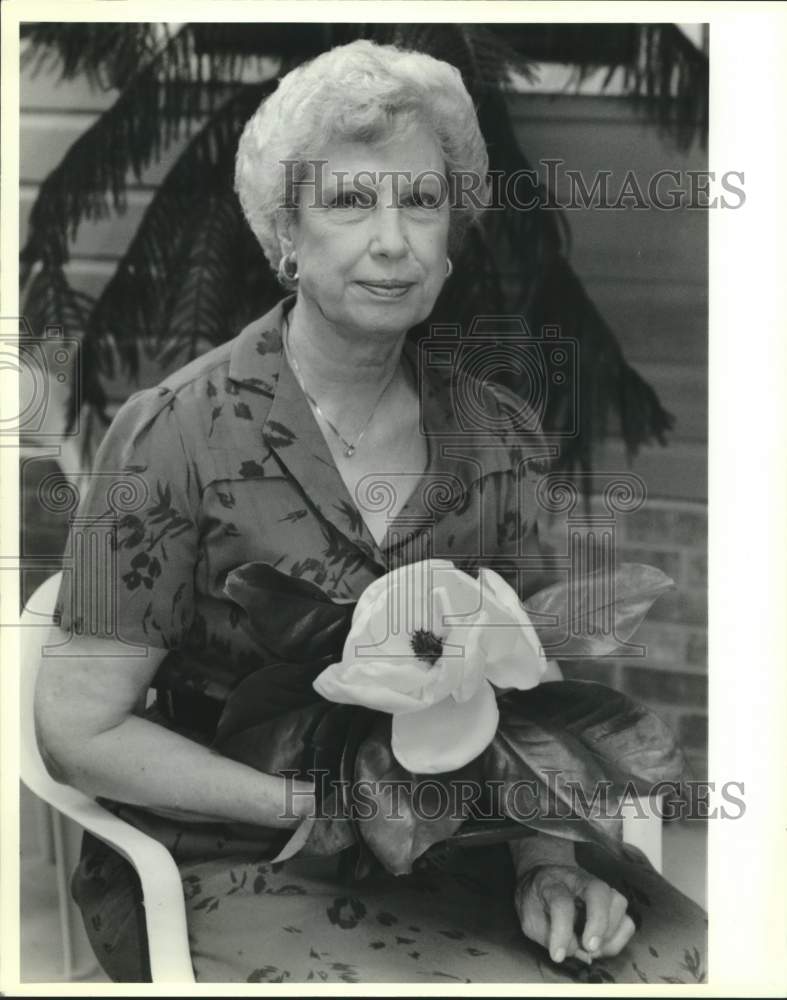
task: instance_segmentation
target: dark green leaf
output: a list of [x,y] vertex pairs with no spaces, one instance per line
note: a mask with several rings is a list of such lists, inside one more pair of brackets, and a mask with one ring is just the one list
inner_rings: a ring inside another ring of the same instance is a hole
[[312,687],[313,680],[328,665],[327,661],[311,661],[304,663],[277,663],[264,666],[244,677],[231,692],[227,699],[218,725],[216,737],[219,743],[224,743],[232,737],[246,730],[272,722],[287,713],[294,713],[301,709],[308,710],[315,704],[321,704],[323,712],[331,706],[319,697]]
[[201,695],[213,702],[216,706],[223,704],[237,682],[237,678],[231,667],[224,667],[216,658],[203,660],[180,648],[166,657],[158,669],[153,684],[162,690],[196,696]]
[[[479,779],[479,761],[474,762],[457,771],[437,776],[429,776],[428,781],[418,786],[418,777],[403,768],[393,756],[391,749],[391,718],[386,716],[379,718],[361,745],[356,758],[355,777],[357,782],[366,782],[363,795],[375,806],[371,818],[359,818],[358,825],[363,838],[386,869],[394,874],[404,874],[412,871],[413,863],[433,845],[452,836],[470,814],[470,805],[450,789],[453,781]],[[444,795],[435,789],[437,785],[443,786]]]
[[[232,323],[237,297],[243,297],[238,281],[244,269],[239,255],[247,254],[247,233],[231,186],[231,170],[239,130],[266,90],[265,86],[245,88],[219,104],[191,140],[158,189],[116,271],[104,289],[90,319],[89,342],[104,340],[110,331],[119,339],[119,354],[130,373],[135,374],[140,341],[145,343],[149,352],[169,364],[184,351],[190,359],[196,355],[200,342],[224,342],[234,332]],[[266,282],[265,270],[258,275],[262,286]]]
[[263,668],[246,678],[230,696],[218,725],[214,748],[224,755],[267,773],[297,770],[303,780],[314,780],[317,796],[317,819],[299,829],[292,842],[288,840],[285,849],[306,856],[323,856],[337,854],[357,842],[352,823],[344,814],[344,801],[338,801],[335,782],[339,775],[339,761],[345,749],[353,715],[365,711],[351,706],[335,705],[318,698],[311,686],[311,680],[323,665],[282,664]]
[[485,776],[503,780],[501,799],[506,814],[525,825],[569,839],[595,842],[619,853],[623,826],[618,815],[619,796],[625,791],[647,793],[657,781],[678,781],[685,777],[685,760],[671,732],[653,713],[615,691],[588,681],[544,683],[532,691],[507,693],[500,700],[499,731],[484,756]]
[[[567,733],[555,734],[546,731],[533,722],[511,714],[506,720],[502,720],[497,733],[484,755],[484,773],[487,778],[501,781],[500,802],[505,816],[528,827],[572,840],[594,842],[616,852],[622,841],[622,822],[615,815],[614,800],[607,810],[604,798],[593,805],[593,792],[597,789],[604,790],[605,772],[576,738]],[[584,810],[576,789],[582,790],[592,807]]]
[[643,564],[623,563],[612,573],[601,570],[576,580],[554,584],[527,598],[524,604],[547,655],[559,658],[566,655],[597,656],[606,654],[631,637],[656,599],[674,586],[674,582],[657,568]]
[[312,827],[307,841],[299,853],[303,857],[316,856],[329,856],[337,854],[354,844],[355,839],[350,820],[342,815],[341,807],[334,792],[322,805],[322,814],[316,821]]
[[509,692],[500,699],[501,728],[517,717],[532,720],[551,736],[558,736],[564,732],[578,740],[619,790],[632,782],[644,793],[659,781],[680,782],[688,776],[686,759],[672,731],[654,711],[617,691],[595,682],[574,680],[546,683],[526,692]]
[[247,563],[227,575],[224,592],[248,613],[244,626],[284,659],[301,662],[310,662],[330,655],[339,660],[352,617],[354,602],[332,600],[316,585],[281,572],[266,563]]
[[328,706],[325,702],[315,702],[309,705],[276,717],[250,724],[244,728],[233,728],[230,723],[237,721],[223,714],[213,747],[224,755],[270,775],[295,769],[301,771],[306,745],[312,731]]

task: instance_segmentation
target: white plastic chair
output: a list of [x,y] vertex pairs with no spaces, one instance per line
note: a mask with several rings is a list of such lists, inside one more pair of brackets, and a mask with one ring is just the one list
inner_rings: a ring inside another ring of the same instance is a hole
[[[21,616],[20,666],[21,779],[32,792],[55,809],[115,849],[133,865],[140,879],[143,894],[152,980],[157,983],[183,983],[195,981],[190,957],[182,885],[177,867],[171,855],[163,845],[106,810],[80,791],[57,782],[50,776],[42,760],[35,735],[34,716],[34,692],[44,644],[53,621],[54,608],[61,576],[60,572],[40,586],[30,598]],[[623,840],[641,849],[659,872],[662,864],[661,820],[646,800],[641,800],[640,816],[633,806],[623,820]],[[58,893],[66,956],[69,952],[67,911],[69,887],[62,841],[55,821],[56,858],[58,869]]]
[[151,977],[155,983],[186,983],[195,981],[189,949],[183,890],[178,869],[170,853],[163,845],[117,817],[75,788],[56,782],[46,770],[36,741],[34,718],[34,695],[37,675],[53,616],[61,574],[57,573],[41,585],[29,599],[20,619],[20,713],[21,735],[20,762],[22,782],[37,796],[56,810],[54,823],[60,916],[67,964],[70,951],[68,910],[69,878],[58,814],[67,817],[112,847],[132,864],[140,879],[144,901]]

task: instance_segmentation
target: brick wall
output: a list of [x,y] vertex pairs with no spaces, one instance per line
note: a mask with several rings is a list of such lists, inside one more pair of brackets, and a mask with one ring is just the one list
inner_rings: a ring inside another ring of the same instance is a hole
[[[708,778],[707,729],[708,668],[707,663],[707,508],[705,504],[648,497],[638,511],[615,514],[615,563],[644,563],[657,567],[673,580],[676,588],[658,598],[643,623],[629,641],[645,647],[644,657],[612,655],[589,659],[562,661],[562,668],[567,677],[600,681],[652,707],[678,736],[697,780]],[[544,517],[542,530],[546,543],[559,554],[566,550],[566,526],[563,520],[553,515]],[[591,498],[591,511],[598,512],[605,509],[600,494]]]

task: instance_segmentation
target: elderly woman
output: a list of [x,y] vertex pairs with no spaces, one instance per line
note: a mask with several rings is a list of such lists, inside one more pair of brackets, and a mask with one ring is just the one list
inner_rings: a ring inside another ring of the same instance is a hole
[[[561,981],[568,978],[634,981],[685,976],[684,949],[702,948],[703,914],[639,859],[617,866],[599,852],[544,833],[485,851],[466,852],[464,865],[342,885],[337,879],[335,857],[270,863],[292,830],[313,807],[312,787],[257,770],[211,749],[217,716],[205,694],[232,687],[270,658],[223,589],[228,572],[252,560],[313,583],[334,599],[355,600],[383,573],[430,556],[479,565],[484,537],[515,574],[517,559],[537,552],[534,489],[538,461],[547,454],[537,428],[501,439],[507,446],[492,448],[469,440],[449,401],[449,377],[419,365],[407,332],[427,318],[452,268],[451,254],[483,203],[488,159],[471,101],[455,68],[425,55],[359,42],[329,52],[288,74],[247,124],[237,156],[237,190],[249,223],[290,296],[232,340],[126,401],[105,437],[79,515],[99,526],[108,511],[108,484],[120,477],[141,491],[136,509],[120,518],[112,563],[115,627],[91,619],[66,573],[59,600],[60,628],[73,632],[67,658],[47,658],[41,673],[36,709],[41,741],[53,772],[98,798],[170,847],[182,871],[196,976],[203,981]],[[138,886],[125,861],[88,837],[73,885],[98,956],[116,981],[148,977]],[[479,383],[479,406],[492,418],[523,409],[505,390]],[[448,475],[461,484],[461,502],[430,508],[428,486]],[[386,506],[370,502],[370,483],[388,485]],[[161,680],[164,660],[192,693]],[[155,678],[159,701],[152,711],[140,707]],[[522,479],[521,459],[532,459]]]

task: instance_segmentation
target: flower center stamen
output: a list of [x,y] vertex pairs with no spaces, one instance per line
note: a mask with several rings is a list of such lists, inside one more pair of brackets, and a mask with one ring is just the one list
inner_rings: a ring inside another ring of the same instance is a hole
[[435,664],[442,654],[443,646],[443,640],[427,629],[417,629],[411,636],[411,647],[416,657],[432,666]]

